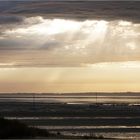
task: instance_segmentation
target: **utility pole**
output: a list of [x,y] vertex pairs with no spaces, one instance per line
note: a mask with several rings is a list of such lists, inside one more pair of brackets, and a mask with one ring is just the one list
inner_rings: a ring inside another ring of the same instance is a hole
[[[35,93],[33,93],[33,113],[32,111],[33,115],[32,113],[33,117],[33,121],[35,118],[35,112],[36,108],[35,107]],[[34,122],[32,126],[34,129],[35,125]]]
[[35,111],[35,93],[33,93],[33,111]]
[[97,104],[98,96],[97,98],[98,94],[97,96],[98,93],[96,91],[96,106]]

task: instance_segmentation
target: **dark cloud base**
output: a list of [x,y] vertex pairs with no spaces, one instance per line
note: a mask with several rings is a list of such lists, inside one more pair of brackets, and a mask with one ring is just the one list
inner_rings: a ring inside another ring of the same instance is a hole
[[140,1],[51,1],[23,1],[0,1],[0,15],[7,15],[12,14],[17,15],[36,16],[38,15],[43,16],[46,18],[67,18],[83,20],[88,19],[100,19],[113,20],[122,19],[131,21],[136,22],[140,22],[140,16],[139,18],[140,12]]

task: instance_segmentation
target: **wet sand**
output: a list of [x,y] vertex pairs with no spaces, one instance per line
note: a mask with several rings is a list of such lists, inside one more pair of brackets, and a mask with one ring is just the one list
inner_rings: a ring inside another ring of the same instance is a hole
[[66,135],[74,135],[79,136],[87,134],[90,134],[103,135],[107,137],[117,138],[122,137],[137,139],[140,135],[140,105],[138,104],[120,103],[115,104],[109,103],[77,103],[79,104],[73,103],[66,103],[62,102],[58,103],[39,102],[39,101],[35,102],[23,101],[17,101],[17,98],[16,101],[10,100],[4,101],[4,100],[0,102],[0,114],[8,119],[17,119],[25,123],[30,126],[38,127],[40,128],[47,129],[52,132],[55,133],[59,132]]

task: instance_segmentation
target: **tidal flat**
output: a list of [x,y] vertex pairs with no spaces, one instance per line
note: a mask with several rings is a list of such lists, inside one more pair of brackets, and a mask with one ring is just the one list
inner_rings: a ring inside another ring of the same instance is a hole
[[[84,93],[79,99],[80,102],[78,102],[78,98],[75,103],[72,99],[70,103],[65,101],[75,97],[75,98],[79,95],[68,95],[64,96],[59,94],[55,95],[50,95],[44,94],[44,99],[42,94],[37,94],[33,96],[24,94],[12,94],[11,97],[8,95],[1,95],[0,102],[0,113],[2,117],[3,115],[6,119],[13,120],[18,120],[23,123],[27,124],[28,126],[33,127],[45,129],[52,133],[57,134],[59,133],[65,136],[102,136],[106,138],[113,138],[120,139],[118,138],[134,139],[138,139],[140,136],[139,131],[140,133],[140,106],[137,101],[137,96],[134,94],[133,98],[136,98],[136,102],[134,103],[129,102],[123,103],[118,101],[118,103],[112,103],[109,97],[107,102],[101,103],[99,101],[101,97],[97,97],[93,93],[92,95],[93,103],[87,102],[89,97],[91,100],[91,95],[85,97],[87,101],[81,102],[81,98],[85,96]],[[124,97],[121,93],[118,98]],[[52,102],[48,102],[48,98],[51,99]],[[43,98],[43,102],[40,101],[41,98]]]

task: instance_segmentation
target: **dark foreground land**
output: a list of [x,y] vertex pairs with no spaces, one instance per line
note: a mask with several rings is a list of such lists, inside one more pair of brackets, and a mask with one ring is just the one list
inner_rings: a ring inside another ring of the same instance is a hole
[[83,104],[78,104],[56,103],[44,103],[36,102],[38,103],[26,102],[11,102],[13,101],[3,102],[1,100],[0,105],[0,114],[6,118],[12,120],[18,120],[23,123],[31,127],[34,127],[46,129],[51,133],[65,136],[74,136],[78,138],[80,136],[84,136],[84,138],[89,138],[89,136],[96,137],[106,137],[117,138],[118,136],[122,136],[127,135],[125,136],[130,138],[131,134],[133,136],[132,139],[136,138],[140,138],[139,136],[140,130],[140,108],[139,104]]
[[56,139],[90,139],[88,138],[97,139],[108,139],[101,136],[92,136],[94,135],[90,136],[68,136],[62,135],[59,133],[56,134],[48,132],[47,130],[43,129],[36,128],[34,127],[30,127],[25,124],[20,122],[16,120],[9,120],[2,118],[0,118],[0,139],[28,139],[26,138],[31,139],[35,138]]
[[54,136],[52,135],[46,130],[36,128],[30,127],[29,127],[23,123],[20,122],[16,120],[9,120],[2,118],[0,118],[0,139],[5,139],[10,138],[14,139],[15,138],[32,138],[41,136],[43,137],[47,137]]

